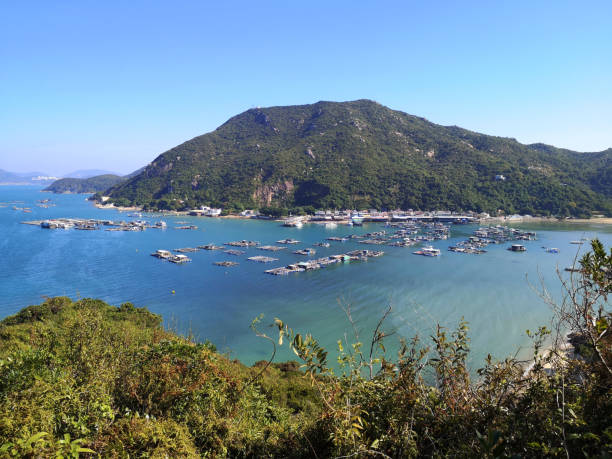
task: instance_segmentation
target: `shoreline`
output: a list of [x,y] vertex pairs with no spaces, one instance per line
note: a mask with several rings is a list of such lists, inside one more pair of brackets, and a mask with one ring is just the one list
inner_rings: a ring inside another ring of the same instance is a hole
[[[612,217],[593,217],[588,219],[582,218],[565,218],[561,219],[554,217],[528,216],[509,216],[490,217],[481,219],[474,223],[487,224],[495,223],[499,224],[544,223],[597,224],[612,225]],[[145,211],[139,206],[128,206],[124,207],[101,203],[97,201],[93,201],[94,206],[100,209],[113,210],[117,210],[120,212],[140,212],[153,213],[165,215],[190,216],[190,211],[172,211],[168,210],[150,211]],[[304,223],[324,224],[328,223],[347,224],[349,220],[309,220],[309,216],[304,216]],[[234,214],[220,215],[214,218],[239,219],[249,220],[254,218],[251,216],[245,216]],[[268,220],[282,222],[290,216],[279,218],[269,218]],[[199,217],[203,217],[212,218],[201,214]]]
[[608,217],[596,217],[587,219],[569,218],[560,219],[553,217],[544,217],[520,216],[519,218],[497,217],[492,217],[485,219],[483,219],[479,222],[484,224],[489,223],[503,223],[507,224],[520,223],[553,223],[557,224],[561,223],[578,224],[591,224],[595,223],[607,225],[612,225],[612,218]]
[[[575,224],[595,224],[612,225],[612,218],[608,217],[599,217],[587,219],[560,219],[553,217],[530,217],[522,216],[518,218],[496,217],[487,218],[476,222],[484,225],[489,224],[512,224],[535,223],[541,223],[558,224],[562,223]],[[150,211],[144,211],[142,207],[136,206],[120,207],[122,206],[106,205],[94,201],[94,206],[100,209],[107,210],[116,210],[120,212],[141,212],[165,215],[184,216],[211,218],[234,219],[242,219],[246,220],[257,219],[250,216],[243,216],[235,214],[221,215],[213,217],[202,215],[189,215],[191,211],[172,211],[168,210]],[[303,224],[321,224],[334,223],[344,225],[348,224],[349,220],[335,220],[331,221],[319,220],[304,220]],[[264,220],[283,222],[286,218],[270,218]],[[371,223],[366,221],[365,223]]]

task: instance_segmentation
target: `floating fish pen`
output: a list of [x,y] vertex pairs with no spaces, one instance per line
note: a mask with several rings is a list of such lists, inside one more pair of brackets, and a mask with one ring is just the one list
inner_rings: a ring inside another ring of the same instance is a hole
[[276,261],[279,259],[270,257],[262,256],[254,256],[252,257],[247,258],[248,260],[263,263],[268,263]]
[[229,261],[221,261],[219,262],[214,262],[213,264],[217,266],[226,267],[231,267],[236,266],[240,263]]
[[317,242],[313,244],[313,245],[321,247],[325,247],[326,248],[330,247],[331,244],[326,242]]
[[252,241],[242,240],[240,241],[234,241],[225,243],[225,245],[237,247],[254,247],[260,244],[256,241]]
[[382,230],[382,231],[367,233],[363,235],[363,237],[370,238],[384,237],[386,235],[386,231]]
[[359,242],[363,244],[376,245],[382,245],[387,243],[388,241],[385,239],[366,239]]
[[181,264],[193,261],[185,255],[179,254],[180,255],[175,255],[169,258],[168,260],[173,263],[177,264]]
[[219,246],[212,244],[206,244],[208,245],[202,245],[196,247],[199,249],[212,251],[213,250],[221,250],[225,248],[223,246]]
[[481,254],[486,253],[486,250],[477,247],[469,246],[462,246],[456,245],[458,246],[450,246],[449,245],[448,250],[456,253],[473,254]]
[[185,248],[181,248],[172,250],[177,253],[186,253],[195,252],[199,250],[200,249],[189,247]]
[[344,237],[340,237],[333,236],[326,238],[326,240],[331,241],[340,242],[344,242],[348,240],[348,239]]
[[365,258],[378,257],[384,255],[384,251],[364,250],[354,250],[356,251],[347,252],[346,256],[347,255],[348,255],[352,257],[367,257]]
[[199,228],[195,225],[184,225],[186,226],[181,226],[175,227],[175,229],[184,230],[196,230]]
[[483,227],[479,228],[473,232],[473,235],[480,238],[492,240],[495,243],[500,243],[518,240],[537,240],[537,233],[532,231],[525,231],[518,229],[498,225],[494,227]]
[[275,275],[287,275],[294,272],[300,272],[295,270],[286,268],[284,267],[279,267],[281,268],[276,268],[264,271],[266,272],[264,273]]
[[339,254],[312,260],[304,261],[277,268],[266,270],[265,273],[275,275],[286,275],[294,273],[321,269],[331,264],[351,262],[352,261],[362,261],[372,257],[379,257],[385,253],[381,251],[361,250],[357,250],[344,254]]
[[309,256],[316,254],[316,250],[315,250],[311,248],[307,248],[305,249],[297,250],[293,252],[295,254]]
[[118,227],[106,228],[105,231],[115,231],[113,232],[120,231],[144,231],[146,227],[140,226],[122,226]]
[[[57,220],[46,220],[39,223],[40,227],[46,229],[68,229],[74,226],[74,224],[70,222],[63,221]],[[36,224],[36,222],[23,222],[29,224]]]
[[413,240],[407,239],[409,240],[405,240],[393,242],[388,244],[389,246],[396,247],[406,248],[414,246],[414,245],[418,242]]
[[269,245],[264,245],[266,246],[262,246],[258,247],[259,250],[270,251],[274,252],[287,249],[286,248],[286,247],[275,246]]
[[235,256],[239,256],[244,254],[246,252],[239,250],[232,249],[228,250],[225,250],[224,253]]
[[287,239],[285,239],[276,241],[277,243],[282,244],[297,244],[301,241],[289,238]]

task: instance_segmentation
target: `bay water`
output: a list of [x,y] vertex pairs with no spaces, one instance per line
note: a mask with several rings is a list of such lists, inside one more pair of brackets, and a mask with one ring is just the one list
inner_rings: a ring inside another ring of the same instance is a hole
[[[477,368],[488,353],[500,359],[516,352],[530,343],[525,331],[550,324],[551,310],[536,293],[544,287],[559,299],[562,290],[556,271],[572,265],[576,255],[589,249],[589,244],[575,245],[569,241],[597,237],[608,247],[612,244],[612,227],[601,224],[519,224],[514,226],[537,231],[538,241],[525,241],[526,253],[514,253],[506,250],[509,244],[490,245],[486,254],[472,255],[447,252],[448,246],[468,237],[478,225],[454,225],[449,239],[432,243],[443,252],[440,257],[414,256],[414,248],[362,245],[358,241],[332,242],[330,248],[316,247],[317,257],[366,248],[386,251],[384,256],[363,262],[333,265],[320,270],[281,276],[265,275],[264,270],[309,258],[291,253],[298,248],[311,247],[331,236],[359,234],[385,229],[383,224],[366,224],[362,227],[305,225],[301,228],[287,228],[271,221],[142,214],[144,220],[168,222],[165,230],[149,229],[144,232],[47,230],[20,222],[63,217],[130,220],[126,213],[96,208],[81,194],[52,195],[29,186],[1,186],[0,197],[0,317],[11,315],[28,305],[41,303],[46,296],[92,297],[117,305],[128,301],[162,315],[165,325],[181,333],[192,333],[197,340],[210,340],[219,350],[248,364],[270,357],[271,343],[256,336],[249,327],[255,316],[264,315],[259,329],[273,337],[275,331],[267,326],[276,316],[298,331],[312,333],[334,355],[337,339],[353,340],[353,329],[342,309],[349,307],[361,341],[368,344],[373,329],[388,305],[393,309],[383,329],[396,332],[388,341],[390,351],[396,350],[399,337],[410,338],[416,334],[428,339],[436,323],[453,328],[463,316],[469,322],[472,351],[470,365]],[[271,245],[281,238],[297,238],[301,243],[274,254],[247,247],[243,256],[232,256],[219,251],[200,251],[188,254],[193,261],[181,266],[150,257],[153,251],[248,239]],[[278,262],[263,264],[246,260],[255,254],[279,258]],[[284,347],[280,349],[276,360],[293,359],[293,354]],[[45,208],[36,206],[38,200],[50,198],[57,206]],[[238,267],[220,267],[212,264],[217,261],[237,261]],[[177,230],[180,221],[199,226],[197,230]],[[560,254],[547,253],[542,247],[559,247]],[[30,207],[31,214],[12,208]]]

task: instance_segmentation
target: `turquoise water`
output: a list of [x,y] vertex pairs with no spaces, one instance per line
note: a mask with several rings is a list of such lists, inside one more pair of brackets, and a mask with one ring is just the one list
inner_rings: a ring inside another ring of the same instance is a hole
[[[283,227],[275,222],[187,217],[164,217],[169,229],[128,232],[49,230],[19,223],[25,220],[64,217],[127,220],[127,214],[94,208],[82,195],[53,195],[41,192],[36,187],[0,187],[0,202],[21,201],[33,210],[31,214],[13,210],[11,205],[0,208],[0,317],[7,316],[30,304],[39,304],[44,296],[96,297],[113,304],[130,301],[162,315],[167,325],[181,332],[191,331],[199,340],[209,339],[220,349],[248,364],[266,358],[270,352],[270,344],[254,336],[248,325],[262,312],[267,325],[277,316],[296,329],[313,333],[325,346],[335,349],[335,342],[351,329],[339,304],[349,305],[364,341],[369,342],[368,336],[388,304],[394,308],[385,328],[407,338],[417,334],[427,337],[436,321],[451,327],[463,316],[470,323],[472,344],[472,366],[478,366],[488,352],[502,359],[528,343],[525,330],[550,323],[550,310],[530,287],[527,280],[539,286],[539,275],[552,294],[559,295],[560,287],[554,268],[570,266],[579,246],[568,244],[571,240],[597,236],[608,246],[612,244],[612,227],[603,225],[544,224],[519,227],[537,230],[539,241],[526,242],[527,253],[512,253],[506,250],[507,244],[489,246],[486,255],[469,255],[447,252],[447,247],[470,235],[475,226],[453,226],[451,239],[432,243],[443,251],[439,258],[414,256],[410,248],[380,247],[386,255],[366,262],[331,266],[317,271],[281,276],[264,275],[263,270],[307,258],[291,254],[295,248],[307,247],[328,237],[380,230],[382,225],[373,224],[352,228],[339,225],[335,230],[309,224],[300,229]],[[247,239],[273,245],[276,240],[290,237],[304,242],[274,254],[249,247],[244,256],[236,257],[216,251],[200,251],[189,255],[193,263],[178,266],[149,256],[152,251]],[[360,248],[380,249],[355,242],[332,243],[330,248],[316,247],[318,257]],[[246,256],[265,255],[280,258],[278,263],[263,264],[247,261]],[[172,229],[178,220],[199,226],[198,230],[189,231]],[[37,207],[35,201],[50,197],[58,206],[46,209]],[[212,261],[239,261],[239,266],[228,268],[213,266]],[[561,248],[558,255],[546,253],[541,246]],[[293,354],[283,350],[278,359],[292,358]],[[158,216],[143,217],[157,222]],[[274,330],[262,327],[269,334]]]

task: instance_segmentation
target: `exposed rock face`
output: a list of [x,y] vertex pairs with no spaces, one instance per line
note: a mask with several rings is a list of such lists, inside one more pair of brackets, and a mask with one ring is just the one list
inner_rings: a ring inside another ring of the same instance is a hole
[[261,205],[268,206],[272,205],[275,202],[285,201],[294,190],[294,184],[292,180],[285,180],[285,181],[269,184],[264,184],[257,186],[252,196],[253,200]]

